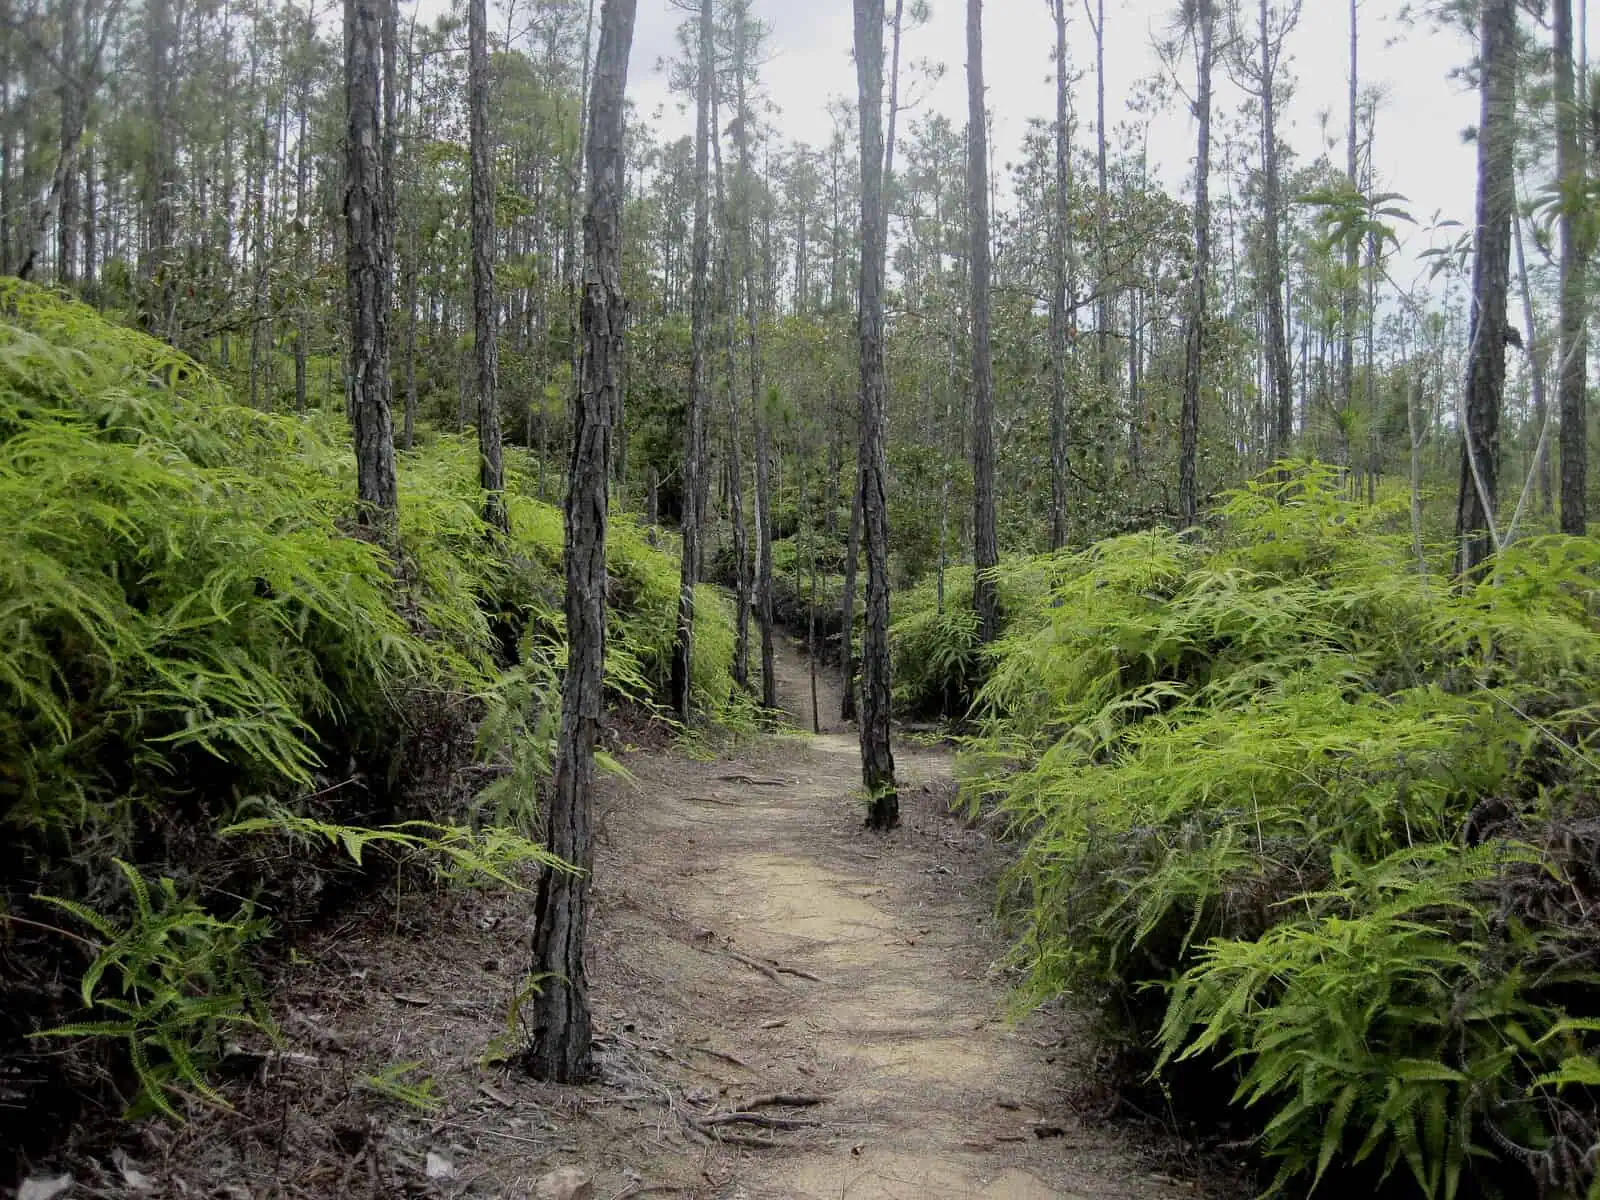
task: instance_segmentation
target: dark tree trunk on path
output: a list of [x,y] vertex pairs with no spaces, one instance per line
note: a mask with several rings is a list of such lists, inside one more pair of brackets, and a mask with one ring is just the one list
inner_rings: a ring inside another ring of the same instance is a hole
[[866,626],[862,650],[862,700],[859,724],[864,786],[871,802],[867,823],[873,829],[888,830],[899,824],[899,809],[891,744],[891,684],[888,633],[889,610],[886,421],[883,296],[885,264],[882,109],[884,0],[854,0],[854,39],[858,74],[862,188],[860,306],[860,438],[858,469],[867,552]]
[[1577,215],[1572,211],[1581,195],[1586,172],[1574,82],[1572,0],[1553,0],[1555,67],[1555,99],[1558,135],[1558,169],[1562,187],[1560,277],[1560,333],[1558,363],[1558,401],[1560,421],[1560,526],[1564,533],[1580,536],[1586,532],[1587,426],[1586,399],[1587,356],[1585,275],[1586,246],[1580,244]]
[[1456,527],[1458,572],[1464,579],[1473,577],[1495,548],[1495,516],[1500,415],[1506,374],[1507,309],[1514,206],[1514,180],[1516,60],[1516,0],[1483,0],[1480,48],[1481,104],[1478,141],[1477,221],[1470,345]]
[[492,143],[488,126],[489,93],[486,0],[469,0],[469,115],[472,267],[480,489],[483,493],[484,521],[494,530],[509,534],[509,518],[506,506],[502,442],[497,399],[498,358],[494,260],[495,202]]
[[999,604],[995,569],[998,565],[998,551],[994,473],[993,382],[991,341],[988,146],[982,47],[982,0],[967,0],[967,69],[969,88],[968,166],[971,304],[974,507],[974,606],[978,617],[980,642],[992,642],[999,634]]
[[680,720],[687,722],[692,714],[695,591],[700,569],[700,533],[704,436],[703,417],[707,384],[707,345],[710,321],[709,240],[709,156],[712,88],[715,69],[715,33],[714,0],[700,0],[695,165],[695,205],[692,255],[691,374],[686,419],[682,481],[682,549],[678,617],[671,675],[671,702]]
[[382,0],[344,0],[347,114],[345,208],[353,424],[358,472],[358,518],[364,525],[391,527],[397,506],[397,497],[392,420],[389,400],[385,246],[387,217],[379,114],[380,94],[380,33]]
[[616,405],[622,364],[625,304],[622,292],[621,213],[624,176],[623,148],[624,96],[637,0],[605,0],[591,97],[588,133],[588,209],[584,224],[582,384],[576,408],[565,525],[568,662],[562,690],[562,719],[554,786],[548,813],[548,848],[580,872],[546,869],[538,887],[532,973],[543,982],[527,1008],[532,1036],[526,1064],[537,1077],[565,1083],[581,1082],[592,1075],[591,1024],[584,953],[593,857],[591,834],[594,755],[603,705],[607,575],[606,550],[612,414]]
[[1179,527],[1187,530],[1198,522],[1198,495],[1197,466],[1200,398],[1209,276],[1210,216],[1209,188],[1214,29],[1215,15],[1212,0],[1196,0],[1194,36],[1197,71],[1197,97],[1195,106],[1198,125],[1194,218],[1195,254],[1187,322],[1183,393],[1180,420],[1179,491]]

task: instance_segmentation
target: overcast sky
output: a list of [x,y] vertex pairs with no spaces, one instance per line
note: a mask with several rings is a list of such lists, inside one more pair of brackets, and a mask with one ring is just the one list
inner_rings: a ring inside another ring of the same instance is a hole
[[[1475,152],[1460,135],[1477,120],[1477,98],[1452,73],[1470,60],[1474,46],[1463,34],[1399,21],[1403,0],[1361,0],[1361,82],[1382,89],[1375,155],[1380,187],[1409,197],[1411,213],[1426,225],[1435,215],[1471,222]],[[829,98],[855,95],[852,0],[755,0],[756,10],[771,29],[766,88],[785,140],[823,145],[832,134]],[[1046,0],[986,0],[985,57],[997,165],[1014,159],[1028,118],[1053,115],[1053,23]],[[1280,132],[1303,160],[1317,155],[1322,134],[1319,113],[1332,113],[1330,134],[1342,140],[1333,155],[1342,164],[1347,82],[1348,4],[1343,0],[1305,0],[1299,27],[1289,43],[1296,91]],[[1126,103],[1135,83],[1159,69],[1151,35],[1164,33],[1177,0],[1106,0],[1107,120],[1112,128],[1127,115]],[[669,93],[658,60],[677,51],[675,31],[685,14],[665,0],[640,0],[630,94],[646,115],[662,110],[664,133],[690,133],[693,119]],[[929,58],[946,64],[944,79],[927,95],[922,110],[944,111],[959,127],[966,121],[965,0],[931,0],[932,21],[907,37],[904,59]],[[1159,175],[1169,188],[1186,188],[1194,154],[1192,118],[1180,99],[1152,125],[1150,150]],[[1069,55],[1081,77],[1077,85],[1080,139],[1093,138],[1093,40],[1080,0],[1068,25]],[[1215,104],[1219,125],[1239,110],[1241,96],[1222,79]],[[1221,170],[1221,144],[1213,152]]]

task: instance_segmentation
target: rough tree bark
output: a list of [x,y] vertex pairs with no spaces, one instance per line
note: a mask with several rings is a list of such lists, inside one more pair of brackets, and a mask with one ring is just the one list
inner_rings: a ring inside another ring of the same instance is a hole
[[1195,255],[1191,281],[1186,336],[1183,394],[1180,418],[1179,493],[1179,528],[1192,528],[1198,521],[1197,459],[1199,432],[1199,412],[1209,274],[1210,242],[1210,213],[1209,182],[1215,10],[1212,0],[1195,0],[1194,30],[1197,77],[1195,112],[1198,124],[1194,214]]
[[862,648],[862,694],[859,726],[864,786],[870,801],[868,827],[887,831],[899,823],[899,810],[890,737],[891,682],[888,637],[889,610],[886,424],[883,291],[885,270],[882,113],[884,48],[883,44],[884,0],[854,0],[854,41],[858,76],[862,188],[860,289],[860,437],[858,471],[867,554],[866,624]]
[[1560,519],[1562,532],[1580,536],[1586,532],[1587,428],[1586,401],[1587,348],[1586,339],[1585,247],[1580,244],[1575,206],[1581,202],[1586,171],[1583,149],[1579,136],[1579,117],[1574,81],[1572,0],[1554,0],[1553,13],[1555,67],[1555,98],[1558,138],[1558,171],[1561,179],[1560,332],[1558,359],[1558,401],[1560,421]]
[[982,41],[982,0],[967,0],[967,69],[969,89],[968,165],[970,257],[974,514],[974,605],[979,623],[979,638],[984,645],[996,639],[999,631],[999,608],[997,584],[994,573],[998,563],[998,550],[994,474],[993,386],[991,338],[988,149]]
[[700,569],[700,510],[704,409],[707,384],[707,344],[710,320],[709,241],[709,155],[712,87],[715,68],[715,33],[714,0],[700,0],[695,163],[695,203],[692,260],[691,342],[691,378],[687,405],[682,478],[682,550],[678,615],[670,684],[672,704],[680,720],[687,722],[692,714],[695,591]]
[[580,1082],[591,1076],[591,1024],[584,953],[593,858],[591,819],[595,748],[602,714],[607,580],[606,550],[611,419],[620,382],[625,315],[622,279],[621,230],[624,96],[637,0],[605,0],[591,96],[588,138],[588,203],[584,226],[582,385],[574,415],[574,436],[565,513],[568,661],[562,692],[562,719],[554,787],[548,811],[548,849],[580,871],[545,869],[536,899],[533,974],[544,982],[527,1007],[532,1037],[525,1064],[538,1077],[564,1083]]
[[484,520],[493,530],[509,534],[509,518],[505,498],[505,480],[497,394],[498,357],[494,259],[495,203],[492,144],[488,126],[489,85],[486,0],[468,0],[469,43],[469,119],[472,269],[480,488],[483,492]]
[[389,400],[385,254],[387,218],[380,132],[380,30],[384,0],[344,0],[345,72],[347,106],[345,212],[353,424],[358,475],[358,518],[364,526],[392,527],[397,501],[392,419]]
[[1479,73],[1481,104],[1478,141],[1477,220],[1470,344],[1456,526],[1458,572],[1465,580],[1474,576],[1495,548],[1494,519],[1497,494],[1500,413],[1506,373],[1507,315],[1514,194],[1516,54],[1516,0],[1482,0]]

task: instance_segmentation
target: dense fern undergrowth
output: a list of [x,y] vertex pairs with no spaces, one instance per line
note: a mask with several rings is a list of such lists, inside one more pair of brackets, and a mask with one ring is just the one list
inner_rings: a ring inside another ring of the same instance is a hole
[[[538,860],[536,800],[552,748],[562,642],[562,513],[510,484],[513,540],[497,545],[478,516],[475,446],[449,438],[401,458],[399,549],[393,553],[353,535],[353,456],[336,421],[255,412],[234,402],[206,372],[169,348],[45,290],[0,281],[0,887],[0,1119],[48,1128],[77,1094],[114,1091],[146,1108],[171,1109],[210,1097],[206,1066],[231,1038],[271,1032],[255,983],[261,959],[358,887],[371,869],[512,884],[519,863]],[[615,699],[655,706],[668,678],[678,592],[677,557],[658,535],[619,515],[610,542],[612,620],[607,677]],[[733,634],[725,600],[707,589],[698,606],[696,684],[703,709],[731,721],[744,718],[731,681]]]
[[1329,1172],[1373,1172],[1407,1195],[1594,1195],[1600,1136],[1600,793],[1600,542],[1532,537],[1506,549],[1483,584],[1459,591],[1439,569],[1422,573],[1405,524],[1405,498],[1371,507],[1345,500],[1329,472],[1303,465],[1289,483],[1265,482],[1229,497],[1214,532],[1194,543],[1162,531],[1127,535],[1079,552],[1002,565],[1011,623],[1003,640],[982,658],[963,605],[971,574],[954,580],[944,614],[914,594],[897,619],[898,662],[925,664],[925,676],[903,673],[900,686],[928,698],[942,688],[976,693],[962,770],[968,800],[997,805],[1021,846],[1002,895],[1020,933],[1015,953],[1029,1001],[1091,997],[1177,1100],[1209,1104],[1219,1084],[1277,1172],[1274,1187],[1298,1190]]

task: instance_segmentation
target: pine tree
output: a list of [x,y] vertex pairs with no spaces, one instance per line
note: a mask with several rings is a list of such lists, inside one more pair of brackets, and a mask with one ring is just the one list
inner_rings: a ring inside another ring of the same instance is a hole
[[532,1040],[526,1064],[538,1077],[564,1083],[582,1082],[592,1074],[591,1032],[585,950],[593,858],[592,821],[594,756],[603,704],[607,580],[606,557],[612,415],[618,403],[626,305],[622,290],[622,200],[624,188],[624,97],[637,0],[604,0],[588,123],[588,196],[584,233],[582,385],[576,410],[565,523],[566,600],[568,664],[562,686],[562,717],[555,781],[548,812],[548,848],[578,871],[546,869],[537,895],[532,976],[542,982],[528,1004]]

